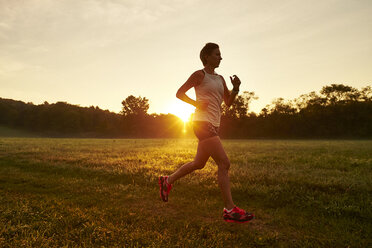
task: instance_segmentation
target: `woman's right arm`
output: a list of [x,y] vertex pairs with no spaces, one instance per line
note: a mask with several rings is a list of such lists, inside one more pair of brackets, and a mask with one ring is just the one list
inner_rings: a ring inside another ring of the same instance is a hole
[[186,95],[186,93],[189,89],[198,85],[201,83],[204,77],[204,73],[200,70],[195,72],[188,78],[188,79],[178,90],[176,94],[176,97],[183,101],[192,105],[196,107],[198,107],[198,103],[194,100],[190,98]]

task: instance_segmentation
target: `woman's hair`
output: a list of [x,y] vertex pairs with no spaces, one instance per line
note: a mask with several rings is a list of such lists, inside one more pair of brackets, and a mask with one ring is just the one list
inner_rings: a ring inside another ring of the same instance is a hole
[[207,62],[206,57],[207,55],[211,55],[214,49],[215,49],[219,48],[218,44],[212,43],[207,43],[202,49],[200,52],[200,58],[204,66]]

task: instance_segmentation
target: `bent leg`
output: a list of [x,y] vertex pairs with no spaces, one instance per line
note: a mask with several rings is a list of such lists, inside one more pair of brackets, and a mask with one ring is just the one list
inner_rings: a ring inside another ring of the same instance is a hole
[[214,160],[218,166],[218,183],[221,190],[222,195],[225,207],[229,209],[233,208],[235,205],[233,202],[231,192],[229,176],[228,172],[230,167],[230,163],[226,153],[223,147],[219,136],[214,136],[203,141],[201,145],[206,152],[211,155]]
[[202,169],[205,165],[210,156],[205,149],[202,148],[201,143],[200,141],[198,144],[197,153],[194,159],[194,161],[187,163],[183,165],[176,171],[168,177],[168,183],[172,184],[173,183],[177,180],[198,169]]

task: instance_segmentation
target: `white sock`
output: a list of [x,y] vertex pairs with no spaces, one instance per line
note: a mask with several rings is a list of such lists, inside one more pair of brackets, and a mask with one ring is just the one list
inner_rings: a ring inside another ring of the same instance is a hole
[[224,208],[227,212],[231,212],[233,208],[229,210],[225,208]]

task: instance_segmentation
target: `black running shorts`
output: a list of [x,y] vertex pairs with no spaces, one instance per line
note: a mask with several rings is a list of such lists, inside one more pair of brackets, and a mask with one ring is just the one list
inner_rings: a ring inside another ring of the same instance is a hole
[[220,135],[218,134],[219,128],[215,126],[213,126],[210,122],[204,121],[194,121],[193,123],[193,127],[194,133],[199,140],[200,141],[212,137]]

